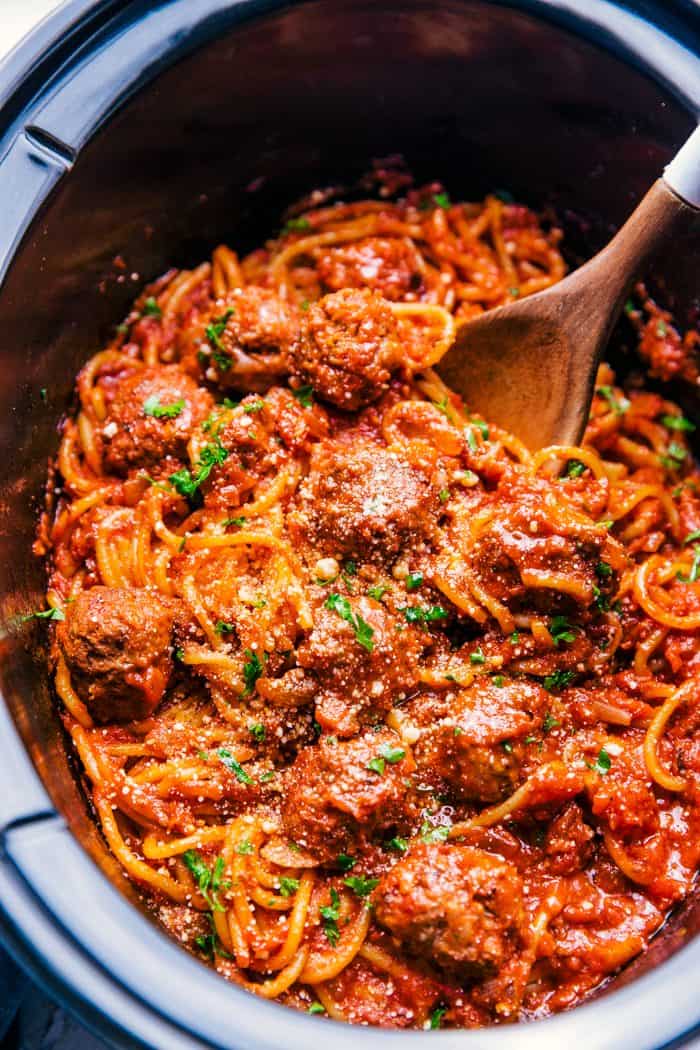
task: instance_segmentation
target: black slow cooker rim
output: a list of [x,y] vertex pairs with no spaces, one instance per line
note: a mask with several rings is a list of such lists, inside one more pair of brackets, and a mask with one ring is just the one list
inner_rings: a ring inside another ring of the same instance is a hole
[[[0,733],[5,748],[0,773],[0,925],[6,946],[31,975],[103,1038],[116,1045],[186,1047],[231,1045],[223,1010],[212,1024],[199,1025],[186,1013],[167,1008],[167,997],[151,995],[145,986],[135,990],[125,977],[129,963],[122,950],[147,940],[166,971],[187,985],[212,1003],[226,999],[237,1012],[236,1046],[302,1048],[314,1032],[328,1031],[342,1050],[353,1046],[358,1035],[350,1027],[297,1014],[223,984],[151,926],[118,894],[71,836],[50,802],[6,709],[0,705]],[[17,137],[23,135],[49,173],[33,184],[17,209],[0,223],[0,279],[41,205],[69,169],[80,149],[142,80],[132,79],[110,107],[97,114],[86,136],[76,141],[40,119],[44,103],[75,70],[77,65],[115,21],[133,26],[152,5],[145,0],[69,0],[32,32],[0,66],[0,176]],[[655,1045],[675,1043],[700,1028],[700,1002],[680,1001],[679,988],[692,982],[693,971],[700,966],[700,940],[687,946],[656,970],[607,998],[542,1023],[509,1030],[508,1038],[514,1047],[557,1047],[585,1029],[589,1048],[637,1046],[640,1021],[631,1022],[646,1001],[675,1003],[675,1023],[665,1015],[652,1037]],[[673,63],[670,56],[693,55],[662,31],[670,28],[668,5],[644,3],[646,18],[653,18],[653,26],[642,27],[628,5],[596,0],[492,0],[500,6],[515,8],[555,23],[619,55],[657,79],[693,113],[700,113],[700,74],[690,78],[685,62]],[[76,914],[73,923],[68,901],[57,897],[56,882],[78,875],[85,896],[98,895],[105,916],[123,922],[120,965],[104,960],[89,935],[90,920]],[[291,6],[288,0],[190,0],[186,23],[190,28],[213,11],[234,21],[251,19]],[[429,1033],[401,1033],[373,1030],[362,1035],[383,1044],[440,1038],[444,1046],[489,1045],[503,1038],[500,1031]],[[149,78],[204,40],[195,33],[172,48],[164,47],[158,64],[149,69]],[[51,872],[41,872],[31,863],[32,848],[39,839],[57,858]],[[665,55],[640,53],[636,34],[641,28],[665,46]],[[633,1042],[622,1043],[616,1019],[625,1015]],[[184,8],[183,0],[165,0],[160,9]],[[210,35],[223,24],[219,20],[208,28]],[[697,39],[690,30],[689,44],[697,49]]]

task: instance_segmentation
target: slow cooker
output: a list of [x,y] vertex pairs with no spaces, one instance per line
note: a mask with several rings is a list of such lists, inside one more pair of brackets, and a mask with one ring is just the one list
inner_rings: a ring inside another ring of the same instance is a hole
[[[418,177],[439,178],[461,199],[500,185],[532,204],[576,219],[573,246],[581,257],[604,243],[687,136],[700,112],[700,28],[694,2],[621,4],[598,0],[68,0],[0,66],[0,323],[3,381],[0,387],[0,621],[0,924],[3,942],[22,966],[109,1043],[117,1047],[273,1049],[301,1050],[320,1037],[339,1048],[421,1046],[522,1050],[585,1046],[587,1050],[639,1050],[684,1045],[699,1027],[700,898],[691,898],[668,923],[647,952],[588,1004],[549,1020],[501,1029],[415,1033],[363,1030],[297,1014],[226,983],[176,946],[151,921],[95,830],[48,692],[43,631],[21,617],[42,604],[42,566],[30,551],[48,458],[57,448],[57,423],[69,403],[74,374],[123,314],[139,286],[171,265],[188,266],[222,240],[250,247],[271,231],[284,206],[314,186],[352,182],[376,158],[400,152]],[[698,291],[700,230],[679,239],[657,269],[666,301],[684,316]]]

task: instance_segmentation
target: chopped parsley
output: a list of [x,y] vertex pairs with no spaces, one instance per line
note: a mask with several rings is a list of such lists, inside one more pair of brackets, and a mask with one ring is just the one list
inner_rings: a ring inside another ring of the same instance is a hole
[[330,897],[331,903],[320,908],[320,914],[323,920],[322,927],[325,935],[330,944],[334,947],[337,945],[340,935],[338,927],[338,920],[340,913],[340,898],[336,888],[330,888]]
[[200,892],[212,911],[224,912],[224,908],[221,904],[218,897],[219,892],[230,888],[230,882],[222,881],[225,865],[223,857],[218,856],[211,870],[196,850],[188,850],[183,855],[183,861],[195,879]]
[[661,420],[664,426],[672,430],[687,432],[692,432],[696,430],[696,425],[681,415],[664,415]]
[[344,872],[351,871],[357,862],[357,859],[349,855],[343,853],[338,855],[336,859],[336,862],[339,868]]
[[150,296],[145,300],[142,312],[142,316],[150,316],[158,318],[162,317],[162,311],[155,297]]
[[479,431],[484,440],[489,440],[489,428],[487,424],[483,421],[472,417],[470,421]]
[[439,499],[441,503],[446,503],[450,498],[450,493],[449,489],[442,489],[438,494]]
[[304,408],[311,408],[313,403],[313,388],[309,385],[305,385],[291,391],[294,397]]
[[682,544],[686,545],[692,542],[700,539],[700,529],[696,529],[685,537]]
[[255,847],[248,839],[244,839],[236,845],[236,852],[240,855],[249,855],[253,854]]
[[382,757],[373,757],[367,764],[366,768],[370,771],[376,773],[380,776],[384,774],[386,763],[385,759]]
[[566,471],[567,476],[571,478],[576,478],[581,476],[584,472],[586,468],[584,464],[577,460],[569,460],[567,464]]
[[221,522],[221,526],[225,528],[234,525],[240,527],[247,525],[248,519],[243,516],[237,516],[235,517],[230,517],[225,519]]
[[612,568],[609,563],[604,561],[600,561],[596,566],[596,573],[599,577],[604,578],[610,577],[612,574]]
[[602,612],[610,611],[610,602],[608,596],[603,594],[598,586],[593,585],[594,604],[595,608]]
[[565,642],[570,643],[575,640],[575,635],[568,621],[567,617],[560,615],[555,615],[552,618],[549,628],[550,633],[556,647]]
[[659,320],[656,327],[656,333],[657,337],[662,338],[666,336],[668,332],[668,329],[666,324],[663,320]]
[[304,216],[290,218],[286,223],[283,229],[284,233],[288,232],[309,230],[311,228],[311,224],[308,218]]
[[542,729],[545,734],[549,733],[554,728],[558,727],[561,723],[547,710],[543,722]]
[[367,594],[375,600],[380,601],[383,596],[389,589],[389,587],[385,585],[378,585],[368,588]]
[[446,1013],[448,1008],[445,1006],[439,1006],[434,1010],[430,1016],[429,1025],[429,1030],[436,1030],[441,1028],[444,1015]]
[[215,625],[215,631],[217,635],[222,636],[225,634],[233,633],[235,630],[235,624],[219,620]]
[[450,829],[448,825],[436,825],[432,824],[428,821],[424,821],[421,827],[420,832],[422,841],[428,844],[444,842],[448,839]]
[[265,406],[264,401],[258,399],[250,403],[242,405],[244,413],[248,414],[252,414],[260,412]]
[[575,672],[564,670],[557,670],[544,678],[543,685],[546,690],[550,692],[554,692],[564,688],[570,684],[575,677]]
[[444,191],[433,195],[433,200],[436,206],[442,209],[449,209],[451,206],[451,201],[449,195]]
[[466,438],[467,436],[467,443],[471,451],[474,452],[478,451],[479,445],[476,438],[474,429],[470,427],[467,431]]
[[[234,313],[234,309],[228,309],[223,315],[206,326],[205,333],[207,339],[214,348],[223,351],[224,347],[221,341],[221,337],[225,330],[227,322]],[[230,367],[231,361],[227,356],[226,361],[226,367]]]
[[507,740],[501,743],[502,749],[507,753],[513,753],[513,743]]
[[403,853],[407,852],[408,848],[408,839],[396,836],[386,842],[386,847],[394,852]]
[[605,385],[597,388],[595,392],[606,400],[611,410],[617,415],[622,415],[629,409],[630,405],[629,400],[623,397],[619,399],[615,397],[615,392],[611,386]]
[[435,605],[426,609],[418,607],[404,607],[398,610],[404,614],[406,621],[412,624],[423,624],[443,619],[447,617],[447,612],[441,605]]
[[450,420],[453,419],[447,394],[444,397],[437,401],[432,402],[435,408],[443,414]]
[[42,387],[39,392],[41,401],[46,405],[48,398],[48,392],[46,387]]
[[503,675],[494,675],[491,679],[493,685],[498,688],[502,688],[505,683],[505,679]]
[[264,725],[260,723],[256,723],[248,726],[248,730],[256,742],[260,743],[264,741],[266,737],[266,729]]
[[687,450],[677,442],[671,441],[666,450],[666,454],[660,457],[661,464],[668,469],[677,470],[686,458],[687,454]]
[[356,876],[349,876],[344,879],[344,884],[350,888],[358,897],[363,898],[367,897],[375,888],[379,882],[379,878],[368,878],[362,875]]
[[476,650],[471,653],[469,658],[472,665],[484,665],[486,658],[480,646]]
[[336,593],[331,593],[324,604],[326,608],[335,612],[352,627],[357,642],[369,652],[373,651],[374,645],[373,641],[374,629],[358,614],[354,613],[348,599]]
[[694,548],[694,555],[690,570],[687,576],[679,572],[677,574],[677,579],[683,583],[693,583],[700,579],[700,545],[696,545]]
[[424,580],[423,573],[419,571],[408,574],[405,579],[405,586],[408,591],[413,591],[418,589],[423,584]]
[[33,619],[37,619],[59,621],[65,620],[65,614],[61,609],[54,607],[45,610],[33,612],[22,616],[20,622],[26,622]]
[[253,778],[245,771],[241,765],[231,754],[227,749],[218,749],[217,754],[222,763],[229,771],[233,773],[238,781],[244,784],[249,785],[253,784]]
[[191,500],[198,492],[200,486],[209,476],[214,466],[222,464],[228,458],[229,452],[217,438],[215,442],[205,445],[201,450],[195,474],[188,468],[183,468],[171,475],[169,480],[172,485],[181,496]]
[[180,415],[185,406],[185,400],[181,398],[174,402],[168,405],[162,405],[156,395],[152,395],[143,403],[143,411],[145,415],[157,418],[172,419]]
[[398,747],[393,747],[388,744],[383,744],[380,748],[380,755],[390,764],[396,764],[404,758],[406,754],[405,749]]
[[607,774],[611,767],[611,759],[604,747],[601,748],[597,757],[595,763],[586,762],[587,766],[601,775]]
[[312,1015],[321,1014],[325,1013],[325,1009],[320,1002],[313,1002],[309,1007],[307,1012]]
[[280,877],[280,883],[279,887],[280,893],[283,897],[287,898],[293,895],[299,889],[300,881],[299,879],[285,876]]
[[[256,683],[263,673],[264,668],[264,664],[253,650],[247,648],[243,651],[246,658],[243,669],[243,674],[245,686],[243,697],[249,696],[254,692]],[[267,654],[264,654],[264,661],[267,661]]]

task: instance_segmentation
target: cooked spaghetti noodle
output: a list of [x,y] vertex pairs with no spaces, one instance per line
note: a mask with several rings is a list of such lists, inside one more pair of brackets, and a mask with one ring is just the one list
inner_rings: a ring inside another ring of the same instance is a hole
[[[63,719],[90,784],[95,812],[110,849],[172,935],[229,979],[262,996],[335,1019],[400,1027],[472,1027],[554,1012],[577,1002],[645,947],[671,907],[687,893],[700,860],[698,712],[700,693],[700,479],[686,442],[693,425],[663,396],[636,387],[625,393],[603,365],[584,444],[529,452],[515,437],[473,415],[433,370],[462,320],[557,282],[565,273],[557,228],[544,228],[530,210],[490,196],[481,204],[452,204],[438,184],[398,199],[329,204],[295,214],[278,237],[243,259],[224,245],[194,271],[171,271],[144,291],[110,345],[90,359],[78,378],[78,410],[64,425],[52,498],[36,546],[49,557],[55,684]],[[667,316],[640,291],[628,313],[657,372],[682,342]]]

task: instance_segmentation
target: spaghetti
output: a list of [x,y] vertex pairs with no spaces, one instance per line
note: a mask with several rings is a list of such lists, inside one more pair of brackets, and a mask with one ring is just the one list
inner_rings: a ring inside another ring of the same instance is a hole
[[[687,893],[700,860],[700,755],[695,734],[700,683],[700,478],[686,441],[693,426],[672,402],[639,387],[624,392],[602,365],[585,442],[530,454],[515,437],[473,415],[433,370],[462,320],[557,282],[565,273],[557,228],[544,228],[529,209],[490,196],[481,204],[453,204],[438,184],[389,200],[328,204],[294,214],[278,237],[242,259],[224,245],[194,271],[171,271],[144,291],[110,345],[87,362],[77,380],[78,410],[64,423],[54,487],[36,546],[49,559],[49,599],[56,691],[108,846],[168,930],[228,979],[262,996],[339,1020],[402,1027],[472,1027],[554,1012],[580,1000],[647,944],[671,907]],[[629,317],[657,371],[683,340],[642,289]]]

